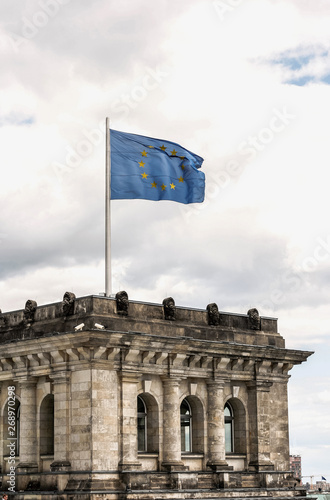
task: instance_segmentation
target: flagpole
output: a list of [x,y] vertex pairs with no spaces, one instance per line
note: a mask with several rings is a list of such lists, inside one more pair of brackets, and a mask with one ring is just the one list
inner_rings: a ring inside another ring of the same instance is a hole
[[110,118],[106,117],[106,169],[105,180],[106,184],[105,193],[105,296],[108,297],[111,295],[111,210],[110,212],[111,204],[110,200],[111,194],[111,164],[110,153],[111,155],[110,146],[110,132],[109,119]]

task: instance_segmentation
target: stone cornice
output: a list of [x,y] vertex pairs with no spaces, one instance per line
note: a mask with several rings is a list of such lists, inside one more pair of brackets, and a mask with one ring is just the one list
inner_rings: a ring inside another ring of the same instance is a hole
[[[309,351],[301,351],[265,346],[260,346],[241,344],[216,342],[185,337],[176,338],[153,335],[104,331],[82,331],[44,337],[37,340],[29,339],[0,345],[1,363],[8,364],[24,363],[23,358],[28,356],[30,366],[37,366],[39,356],[44,357],[42,364],[48,364],[52,351],[57,357],[62,355],[56,353],[60,351],[66,352],[67,359],[110,359],[116,349],[126,349],[130,352],[128,360],[132,357],[132,351],[140,351],[144,363],[151,362],[153,357],[156,365],[162,364],[169,353],[182,356],[184,354],[189,356],[189,364],[193,366],[207,366],[212,358],[217,359],[216,363],[223,365],[227,363],[226,358],[228,358],[233,370],[246,371],[253,365],[255,361],[269,362],[270,366],[282,364],[283,370],[290,370],[294,364],[298,364],[306,360],[313,353]],[[90,355],[92,349],[95,353],[94,357]],[[134,356],[140,355],[136,352]]]
[[68,370],[87,369],[91,364],[104,367],[104,369],[123,370],[162,375],[169,374],[176,376],[224,379],[229,376],[235,380],[247,381],[256,376],[260,379],[287,380],[288,372],[293,366],[305,360],[312,353],[274,348],[270,349],[253,346],[216,343],[188,338],[179,339],[154,337],[141,335],[125,334],[113,331],[110,337],[108,332],[77,332],[60,336],[42,338],[38,341],[28,340],[0,347],[0,380],[5,380],[25,371],[30,375],[39,376],[50,374],[58,370]]

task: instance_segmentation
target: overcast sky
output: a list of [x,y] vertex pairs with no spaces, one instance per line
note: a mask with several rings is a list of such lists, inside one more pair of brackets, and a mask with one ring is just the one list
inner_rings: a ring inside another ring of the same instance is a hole
[[104,142],[105,116],[109,116],[112,128],[176,142],[204,158],[203,169],[206,176],[206,198],[204,204],[184,205],[172,202],[112,201],[112,246],[113,292],[126,289],[130,299],[160,303],[167,296],[173,296],[177,305],[201,308],[214,301],[222,311],[245,313],[251,307],[257,307],[261,315],[279,317],[279,329],[289,348],[316,351],[306,364],[293,368],[289,385],[291,453],[302,455],[303,475],[315,475],[314,481],[326,477],[330,483],[330,378],[329,371],[330,233],[329,158],[330,76],[330,3],[321,0],[12,0],[3,0],[0,5],[0,155],[1,167],[0,284],[2,312],[23,308],[29,298],[41,304],[60,301],[67,290],[79,296],[104,293]]

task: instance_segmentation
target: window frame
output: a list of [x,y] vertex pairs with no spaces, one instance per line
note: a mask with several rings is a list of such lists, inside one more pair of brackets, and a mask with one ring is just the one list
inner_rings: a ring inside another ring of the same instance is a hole
[[[234,425],[234,412],[233,407],[227,401],[224,407],[224,415],[225,437],[225,452],[226,454],[235,453],[235,447],[234,430],[235,432]],[[228,433],[227,428],[229,425],[230,443],[228,443],[228,437],[227,439]],[[226,410],[228,409],[230,415],[226,415]]]
[[[180,404],[180,424],[181,446],[181,454],[188,454],[193,452],[192,447],[193,441],[192,436],[193,438],[193,428],[192,426],[193,418],[191,406],[188,400],[185,397]],[[182,413],[182,406],[183,404],[187,405],[189,413]],[[189,448],[187,451],[186,447],[186,443],[187,441],[186,430],[188,427],[188,432]],[[184,450],[182,445],[184,441]],[[184,434],[182,433],[184,428]],[[184,440],[182,439],[184,435]]]
[[[147,406],[145,402],[142,397],[139,395],[137,397],[137,447],[138,453],[147,453],[148,448],[147,447],[148,444],[147,439]],[[143,449],[140,449],[140,438],[142,431],[142,429],[144,434],[143,441],[144,442]],[[141,402],[143,406],[144,410],[144,412],[139,411],[139,402]],[[142,420],[143,418],[143,426],[139,427],[139,421]]]
[[[55,399],[54,394],[50,393],[45,395],[40,404],[39,409],[39,450],[40,456],[54,456],[55,448]],[[43,428],[45,426],[52,431],[49,433],[51,434],[45,435]],[[44,444],[46,440],[47,444]]]

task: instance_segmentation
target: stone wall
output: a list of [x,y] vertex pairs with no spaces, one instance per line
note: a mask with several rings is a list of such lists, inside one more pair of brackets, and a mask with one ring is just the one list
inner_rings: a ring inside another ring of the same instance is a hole
[[[68,499],[77,494],[92,498],[131,498],[140,491],[167,490],[165,498],[173,498],[174,492],[194,489],[194,498],[207,498],[205,491],[238,489],[245,498],[244,488],[290,488],[287,390],[288,372],[294,365],[305,361],[311,353],[285,349],[283,337],[277,332],[277,320],[270,318],[260,318],[257,314],[237,315],[219,312],[212,324],[207,310],[176,308],[174,316],[168,319],[162,305],[128,302],[126,311],[120,310],[116,300],[92,296],[78,299],[68,293],[68,301],[0,315],[0,405],[1,409],[0,432],[1,437],[0,456],[3,486],[7,484],[10,467],[6,457],[10,437],[8,433],[8,387],[15,387],[15,406],[17,425],[19,420],[19,448],[16,458],[16,491],[43,491],[46,499],[50,491],[56,491],[55,497]],[[146,417],[143,430],[146,434],[145,449],[138,450],[138,427],[137,396],[143,401]],[[233,427],[225,425],[224,410],[226,404],[233,414]],[[227,432],[230,427],[232,435],[231,450],[226,453]],[[187,416],[180,414],[183,402],[189,410]]]

